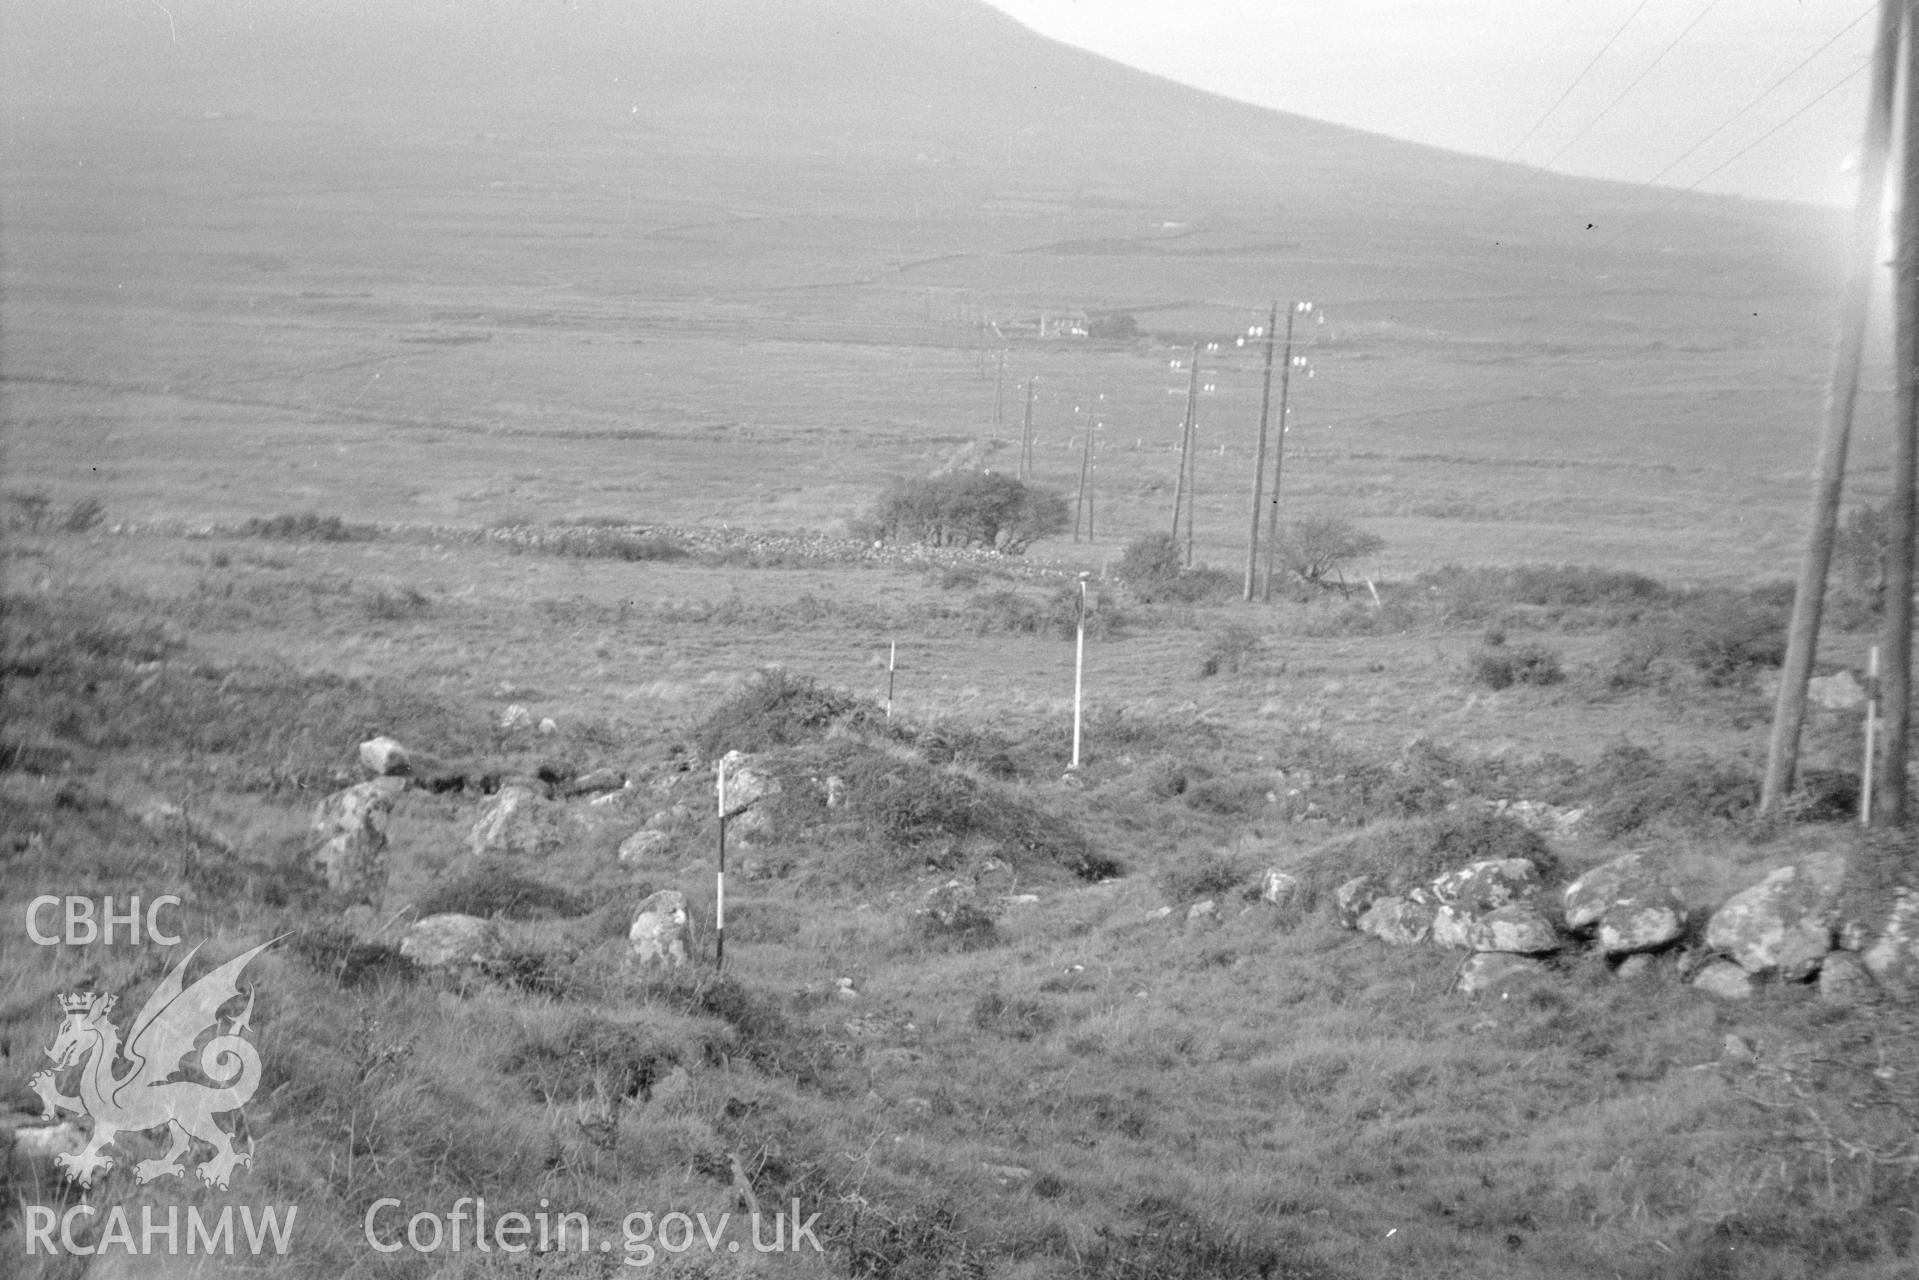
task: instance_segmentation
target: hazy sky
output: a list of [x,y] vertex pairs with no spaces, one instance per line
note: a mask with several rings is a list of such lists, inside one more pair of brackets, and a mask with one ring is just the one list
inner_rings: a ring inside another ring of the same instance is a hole
[[1872,0],[988,0],[1040,32],[1162,75],[1247,101],[1417,141],[1591,176],[1800,200],[1850,201],[1850,163],[1861,131],[1876,4]]

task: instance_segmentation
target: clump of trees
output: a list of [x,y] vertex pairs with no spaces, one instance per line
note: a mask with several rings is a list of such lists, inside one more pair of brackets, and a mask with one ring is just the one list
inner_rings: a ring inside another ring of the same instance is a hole
[[943,547],[983,547],[1011,555],[1022,554],[1034,541],[1066,532],[1070,522],[1069,508],[1062,493],[1024,483],[1004,474],[983,471],[950,473],[898,482],[886,491],[859,527],[872,537]]
[[1350,563],[1376,553],[1385,547],[1384,539],[1340,516],[1322,514],[1305,517],[1289,526],[1280,547],[1282,562],[1303,581],[1315,586],[1343,585],[1343,570]]

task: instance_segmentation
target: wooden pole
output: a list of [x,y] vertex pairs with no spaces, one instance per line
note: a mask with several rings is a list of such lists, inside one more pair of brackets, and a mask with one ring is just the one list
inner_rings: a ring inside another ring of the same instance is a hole
[[1902,189],[1895,277],[1895,355],[1898,409],[1895,421],[1892,473],[1893,492],[1888,509],[1887,590],[1884,603],[1882,706],[1884,737],[1874,804],[1873,826],[1904,827],[1906,820],[1908,737],[1910,722],[1911,638],[1915,519],[1915,465],[1919,457],[1919,333],[1919,217],[1919,39],[1914,38],[1912,15],[1908,6],[1904,55],[1904,141],[1901,165]]
[[1199,345],[1195,343],[1192,349],[1185,414],[1182,425],[1182,440],[1172,525],[1172,536],[1176,544],[1179,538],[1181,518],[1186,491],[1189,457],[1191,450],[1198,389],[1198,359]]
[[1083,439],[1082,460],[1075,510],[1073,537],[1075,543],[1080,542],[1080,536],[1082,512],[1086,509],[1089,495],[1088,489],[1093,433],[1089,426]]
[[1294,324],[1301,305],[1296,303],[1289,306],[1284,347],[1284,362],[1281,375],[1281,393],[1278,426],[1274,444],[1274,473],[1268,508],[1268,531],[1262,598],[1263,603],[1271,599],[1278,544],[1279,514],[1284,451],[1286,439],[1290,378],[1293,359]]
[[1005,371],[1005,351],[1003,347],[998,353],[994,408],[994,424],[996,437],[1003,426],[1004,375]]
[[1879,693],[1879,648],[1875,645],[1870,649],[1867,679],[1867,695],[1864,731],[1864,747],[1861,782],[1860,822],[1869,826],[1871,821],[1875,748],[1876,717]]
[[1851,230],[1850,260],[1842,292],[1839,335],[1826,395],[1824,428],[1817,460],[1811,531],[1800,571],[1771,734],[1760,803],[1761,812],[1775,812],[1794,785],[1809,682],[1815,656],[1834,541],[1878,249],[1881,210],[1888,167],[1893,117],[1893,98],[1902,0],[1882,0],[1860,176]]
[[1190,459],[1187,483],[1185,551],[1184,560],[1185,566],[1190,569],[1194,561],[1194,530],[1197,502],[1197,419],[1199,384],[1199,345],[1194,345],[1193,377],[1189,391],[1189,408],[1186,433],[1187,455]]
[[1095,538],[1095,501],[1096,493],[1098,442],[1097,429],[1101,424],[1095,423],[1096,431],[1092,444],[1092,460],[1089,472],[1086,500],[1087,539],[1090,544]]
[[1032,429],[1033,409],[1036,378],[1029,378],[1025,403],[1022,433],[1022,442],[1019,469],[1019,478],[1023,481],[1030,481],[1032,477]]
[[888,681],[885,708],[885,717],[889,722],[892,718],[894,697],[897,641],[889,641]]
[[1275,345],[1277,340],[1277,322],[1278,304],[1276,300],[1272,306],[1266,333],[1263,387],[1253,480],[1251,523],[1243,588],[1243,600],[1250,603],[1254,597],[1258,563],[1259,531],[1262,511],[1265,457],[1268,443],[1269,413]]

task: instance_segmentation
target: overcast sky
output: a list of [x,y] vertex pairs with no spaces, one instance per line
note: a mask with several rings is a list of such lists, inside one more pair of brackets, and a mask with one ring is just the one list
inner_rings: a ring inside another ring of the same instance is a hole
[[1155,73],[1247,101],[1399,137],[1590,176],[1788,199],[1849,202],[1853,193],[1849,167],[1861,133],[1876,4],[1869,0],[988,0],[1042,33]]

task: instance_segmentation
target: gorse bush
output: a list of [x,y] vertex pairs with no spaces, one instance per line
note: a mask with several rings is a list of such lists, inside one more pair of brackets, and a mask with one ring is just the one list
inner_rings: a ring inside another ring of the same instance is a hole
[[1064,496],[995,472],[957,472],[899,482],[883,494],[861,525],[881,538],[944,547],[983,547],[1014,555],[1023,553],[1034,541],[1065,532],[1070,521]]
[[506,865],[489,861],[448,883],[431,890],[417,901],[414,908],[417,918],[452,913],[487,918],[496,916],[514,920],[569,918],[586,914],[594,908],[591,898],[523,874]]
[[1145,604],[1171,603],[1194,604],[1225,601],[1237,597],[1241,584],[1228,574],[1203,567],[1186,568],[1183,544],[1170,534],[1152,534],[1138,537],[1128,544],[1114,568],[1114,574],[1126,587],[1131,597]]
[[1319,514],[1297,520],[1286,529],[1279,548],[1280,559],[1299,579],[1314,585],[1328,585],[1327,578],[1338,578],[1351,562],[1376,553],[1385,547],[1384,539],[1343,517],[1327,514]]
[[1546,686],[1562,683],[1565,677],[1561,658],[1556,651],[1541,645],[1507,646],[1501,644],[1485,646],[1474,654],[1470,663],[1473,679],[1495,690],[1506,689],[1516,684]]

